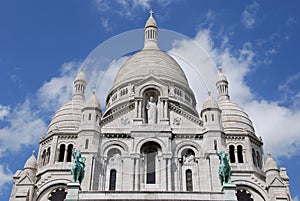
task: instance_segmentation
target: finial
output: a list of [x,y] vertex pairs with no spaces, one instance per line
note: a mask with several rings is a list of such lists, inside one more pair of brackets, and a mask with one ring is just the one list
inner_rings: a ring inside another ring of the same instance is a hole
[[217,68],[219,69],[219,73],[222,73],[222,67]]
[[35,156],[35,150],[32,151],[32,156]]
[[149,11],[150,17],[153,17],[154,11],[153,13],[152,9]]
[[268,152],[268,158],[271,158],[272,156],[270,152]]
[[93,95],[95,95],[95,89],[92,91]]
[[80,67],[80,72],[83,72],[84,74],[85,68],[84,66],[83,66]]
[[211,96],[211,92],[209,90],[208,92],[208,96]]

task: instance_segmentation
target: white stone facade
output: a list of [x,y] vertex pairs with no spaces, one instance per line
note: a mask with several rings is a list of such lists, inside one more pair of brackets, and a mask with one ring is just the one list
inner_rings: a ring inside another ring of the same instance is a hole
[[[220,71],[215,83],[219,93],[217,101],[209,94],[204,103],[201,112],[196,110],[196,99],[181,68],[175,60],[158,48],[157,36],[158,28],[155,20],[151,14],[145,25],[145,42],[143,50],[134,55],[121,67],[106,101],[106,109],[103,113],[95,93],[90,98],[85,100],[86,79],[83,71],[79,72],[74,82],[74,94],[72,100],[60,108],[53,117],[49,126],[47,134],[41,140],[37,160],[32,155],[27,161],[22,171],[17,171],[14,177],[14,184],[10,200],[36,200],[40,201],[53,200],[59,201],[65,199],[68,190],[67,200],[253,200],[257,201],[280,200],[291,200],[289,186],[289,180],[284,168],[278,169],[276,162],[269,156],[264,164],[263,141],[256,136],[251,121],[245,111],[230,100],[228,89],[228,82],[224,74]],[[81,184],[80,191],[78,185],[71,183],[72,148],[79,149],[86,159],[85,176]],[[223,150],[228,153],[232,172],[232,184],[220,184],[218,172],[219,168],[219,159],[216,153]],[[151,97],[155,113],[149,114],[146,106]]]

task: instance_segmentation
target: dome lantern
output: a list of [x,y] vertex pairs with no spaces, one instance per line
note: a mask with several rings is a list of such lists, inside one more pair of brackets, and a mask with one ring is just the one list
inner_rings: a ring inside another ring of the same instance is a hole
[[145,49],[159,49],[158,46],[158,27],[156,21],[153,17],[153,13],[155,13],[151,10],[149,13],[151,14],[146,22],[144,30],[145,35],[144,48]]
[[228,82],[226,77],[222,72],[222,68],[219,68],[219,72],[216,85],[217,86],[218,94],[219,94],[218,99],[220,101],[225,100],[229,100],[230,98],[228,90]]
[[77,75],[75,80],[74,81],[73,100],[74,99],[79,99],[84,100],[84,97],[86,85],[86,78],[84,73],[84,69],[85,68],[81,67],[79,73]]

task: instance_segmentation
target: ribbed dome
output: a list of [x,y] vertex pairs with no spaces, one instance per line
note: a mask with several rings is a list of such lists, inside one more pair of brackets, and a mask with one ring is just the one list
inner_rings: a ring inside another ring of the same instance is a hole
[[186,77],[183,71],[177,62],[170,56],[164,52],[160,50],[148,49],[144,49],[135,54],[126,61],[121,68],[118,73],[114,82],[114,88],[123,83],[141,80],[152,74],[159,77],[162,81],[163,80],[170,82],[177,83],[186,87],[189,88],[188,82]]
[[26,162],[24,166],[24,169],[37,169],[37,161],[34,155],[35,153],[33,150],[32,154],[33,155],[29,157],[29,158]]
[[278,166],[274,159],[272,157],[270,153],[268,153],[268,157],[264,165],[264,171],[266,172],[272,170],[276,171],[276,172],[280,171],[278,169]]
[[86,102],[84,106],[84,108],[90,107],[95,108],[101,108],[98,99],[95,94],[95,91],[93,91],[93,94],[91,96]]
[[215,99],[212,97],[210,93],[209,93],[208,97],[206,99],[203,104],[202,109],[203,110],[211,108],[219,108],[217,103]]
[[81,110],[84,104],[83,100],[74,100],[73,98],[73,100],[69,102],[64,105],[56,112],[51,121],[48,128],[48,133],[55,130],[64,131],[62,130],[71,131],[77,131],[79,127],[81,119]]
[[223,82],[221,81],[226,82],[228,83],[227,78],[222,72],[222,68],[219,68],[219,71],[217,79],[217,83],[219,82]]
[[234,103],[230,100],[224,100],[226,101],[222,101],[218,102],[219,107],[221,110],[221,117],[224,129],[227,130],[242,130],[246,129],[254,133],[254,129],[252,123],[247,114],[243,109],[236,104]]
[[153,15],[151,15],[146,22],[145,27],[154,26],[152,27],[157,27],[157,25],[156,20],[151,16]]
[[81,81],[86,82],[86,78],[84,72],[83,73],[83,69],[82,67],[77,75],[76,80],[75,78],[75,83],[77,81]]

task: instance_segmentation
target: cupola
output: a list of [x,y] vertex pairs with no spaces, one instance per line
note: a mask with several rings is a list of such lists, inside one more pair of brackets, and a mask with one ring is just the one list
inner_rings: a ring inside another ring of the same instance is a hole
[[74,82],[73,97],[73,99],[80,99],[84,100],[84,97],[86,85],[86,78],[84,73],[84,69],[82,66]]
[[156,21],[153,16],[154,11],[153,13],[152,9],[149,13],[151,14],[146,22],[144,30],[145,35],[144,48],[145,49],[159,49],[158,46],[158,27]]

